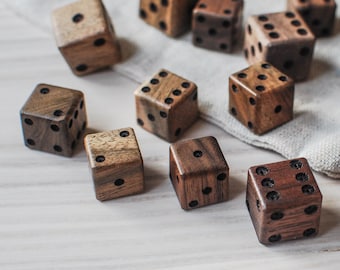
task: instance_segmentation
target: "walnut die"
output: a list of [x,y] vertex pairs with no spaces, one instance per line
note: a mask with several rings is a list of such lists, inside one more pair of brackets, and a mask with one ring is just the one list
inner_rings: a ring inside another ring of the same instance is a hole
[[31,149],[37,150],[70,157],[73,153],[79,141],[82,137],[87,125],[87,120],[84,97],[83,93],[79,91],[46,84],[40,84],[39,83],[22,108],[20,112],[25,145]]
[[147,23],[158,29],[167,35],[171,37],[176,37],[184,33],[190,29],[191,18],[192,10],[197,0],[140,0],[140,9],[139,13],[141,18]]
[[143,192],[144,188],[144,177],[143,162],[136,137],[132,128],[125,128],[116,130],[92,134],[86,136],[84,142],[92,174],[97,199],[103,201]]
[[59,8],[53,11],[52,18],[53,26],[58,48],[72,70],[77,75],[82,76],[113,65],[121,60],[121,52],[119,42],[115,35],[114,29],[109,16],[101,0],[81,0]]
[[217,141],[214,137],[205,137],[201,138],[182,141],[175,143],[170,146],[170,175],[171,181],[182,208],[188,210],[204,206],[221,202],[228,200],[229,184],[229,168]]
[[326,36],[331,35],[333,31],[336,14],[336,10],[337,6],[335,0],[287,0],[287,8],[291,10],[300,14],[308,25],[316,37]]
[[197,4],[193,11],[192,27],[193,35],[193,44],[198,47],[230,53],[237,42],[239,37],[242,32],[242,26],[243,0],[200,0]]
[[166,70],[162,69],[149,80],[140,86],[135,92],[136,111],[138,124],[148,131],[170,142],[177,140],[196,120],[198,116],[197,87],[194,83],[189,81]]
[[251,131],[256,134],[260,135],[273,129],[289,121],[293,118],[294,90],[294,81],[270,64],[265,62],[259,62],[239,72],[232,74],[229,79],[229,112],[238,120]]
[[315,42],[315,37],[301,17],[298,13],[289,12],[274,13],[249,17],[245,31],[244,53],[247,60],[251,65],[259,61],[265,61],[270,63],[296,81],[300,81],[307,78],[310,70],[313,54]]
[[248,177],[246,197],[246,203],[256,232],[260,242],[264,244],[270,244],[292,239],[305,238],[314,236],[318,233],[319,229],[322,199],[322,195],[311,171],[307,161],[303,158],[285,161],[251,167],[248,172]]

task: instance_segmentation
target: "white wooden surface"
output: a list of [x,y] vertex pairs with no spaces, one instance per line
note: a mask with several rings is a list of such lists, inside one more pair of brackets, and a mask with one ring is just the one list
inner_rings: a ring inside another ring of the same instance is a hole
[[[199,121],[185,134],[184,138],[212,135],[218,139],[231,169],[231,198],[228,202],[186,212],[181,209],[168,177],[168,144],[138,127],[135,122],[133,92],[138,83],[111,71],[106,71],[82,78],[78,78],[72,75],[58,51],[52,36],[35,28],[0,5],[0,70],[1,106],[0,121],[1,125],[0,142],[0,269],[23,270],[69,269],[75,270],[94,269],[287,269],[340,269],[340,204],[338,197],[340,182],[315,174],[324,196],[320,235],[312,239],[287,242],[269,247],[259,244],[245,205],[246,170],[252,165],[283,160],[280,156],[245,144],[206,122]],[[144,159],[146,175],[146,190],[144,194],[119,199],[103,203],[98,202],[95,198],[85,153],[81,151],[72,159],[64,158],[27,149],[23,144],[19,119],[19,110],[35,86],[42,82],[83,90],[86,97],[90,128],[97,130],[106,130],[130,126],[134,128],[138,137]]]

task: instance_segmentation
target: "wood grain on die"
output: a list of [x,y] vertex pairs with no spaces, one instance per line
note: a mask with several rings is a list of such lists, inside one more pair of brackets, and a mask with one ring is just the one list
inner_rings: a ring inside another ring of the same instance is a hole
[[297,159],[251,167],[248,172],[247,194],[246,197],[248,207],[256,232],[261,243],[268,244],[281,241],[313,236],[318,233],[321,213],[322,195],[315,179],[306,159],[302,158]]
[[284,12],[260,15],[249,17],[246,27],[244,49],[245,56],[249,63],[253,64],[259,61],[266,61],[272,64],[280,70],[295,80],[301,81],[307,78],[311,65],[315,42],[315,37],[307,25],[299,14],[290,12]]
[[335,16],[337,5],[335,1],[333,0],[287,0],[287,8],[292,11],[297,12],[302,16],[316,37],[327,36],[332,34],[334,28]]
[[181,208],[188,210],[198,207],[225,201],[228,199],[229,185],[229,168],[217,141],[214,137],[204,137],[202,138],[194,139],[182,141],[175,143],[170,146],[170,175],[173,186],[180,202]]
[[144,190],[144,177],[143,162],[136,137],[132,128],[125,128],[116,130],[92,134],[86,136],[84,140],[85,148],[87,153],[95,188],[97,199],[102,201],[124,196],[140,193]]
[[135,92],[136,111],[138,124],[148,131],[170,142],[177,140],[196,120],[199,114],[197,96],[197,88],[196,84],[164,69],[162,69],[151,78],[140,86]]
[[236,44],[241,33],[243,5],[243,1],[223,0],[201,0],[196,5],[193,11],[192,27],[193,35],[193,44],[197,46],[213,50],[216,50],[226,52],[231,52],[234,45]]
[[25,143],[29,148],[66,156],[72,156],[74,149],[82,137],[87,125],[87,120],[84,96],[82,92],[75,90],[60,87],[46,84],[38,84],[22,108],[20,113]]
[[77,75],[85,75],[106,67],[113,65],[121,60],[121,51],[118,39],[116,37],[114,29],[110,18],[101,0],[81,0],[57,9],[53,11],[52,16],[53,26],[58,48],[73,71]]
[[232,74],[229,79],[229,112],[253,132],[260,135],[273,129],[293,119],[294,89],[294,81],[286,75],[279,71],[271,64],[264,62],[259,62],[239,72]]
[[140,0],[140,17],[147,23],[162,31],[167,35],[172,37],[176,37],[182,34],[187,31],[190,27],[192,10],[197,0],[157,0],[159,1],[151,0]]

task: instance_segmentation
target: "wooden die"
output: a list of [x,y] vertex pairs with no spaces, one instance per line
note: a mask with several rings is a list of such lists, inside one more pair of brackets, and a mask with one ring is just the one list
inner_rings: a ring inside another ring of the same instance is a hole
[[144,177],[143,162],[136,137],[132,128],[125,128],[116,130],[91,134],[87,135],[84,140],[85,147],[87,154],[92,174],[97,199],[103,201],[134,194],[141,193],[144,189]]
[[244,54],[249,63],[253,64],[259,61],[265,61],[270,63],[296,81],[300,81],[307,78],[311,67],[315,42],[315,37],[307,25],[299,14],[290,11],[288,12],[283,12],[259,15],[249,17],[245,31]]
[[260,135],[289,121],[293,118],[294,90],[294,81],[270,64],[265,62],[259,62],[241,71],[232,74],[229,79],[229,112],[253,133]]
[[121,60],[121,52],[119,43],[117,38],[110,18],[101,0],[81,0],[57,9],[53,11],[52,18],[53,26],[58,48],[72,70],[77,75],[82,76],[113,65]]
[[140,17],[147,23],[158,29],[167,35],[171,37],[176,37],[184,33],[190,29],[191,16],[192,10],[197,0],[140,0]]
[[199,114],[197,98],[197,87],[194,83],[164,69],[162,69],[151,78],[139,87],[135,92],[136,111],[138,124],[146,130],[170,142],[177,140],[183,133],[187,129],[195,122]]
[[31,149],[52,153],[69,157],[72,156],[77,145],[83,135],[87,125],[87,120],[84,96],[82,92],[75,90],[60,87],[46,84],[38,84],[35,89],[20,111],[25,145]]
[[264,244],[270,244],[282,241],[300,238],[305,238],[315,236],[319,230],[320,216],[321,212],[322,196],[311,170],[306,159],[301,158],[297,159],[251,167],[248,172],[248,179],[246,197],[247,206],[257,235],[260,242]]
[[326,36],[330,35],[333,31],[336,15],[336,11],[337,5],[335,0],[287,0],[287,7],[291,10],[300,14],[308,25],[316,37]]
[[182,141],[175,143],[170,146],[170,178],[182,208],[187,210],[225,201],[228,199],[229,185],[229,168],[217,141],[214,137],[205,137],[201,138]]
[[243,0],[200,0],[197,4],[193,11],[192,27],[193,35],[193,44],[196,46],[223,52],[231,52],[233,48],[236,44],[242,32],[242,28]]

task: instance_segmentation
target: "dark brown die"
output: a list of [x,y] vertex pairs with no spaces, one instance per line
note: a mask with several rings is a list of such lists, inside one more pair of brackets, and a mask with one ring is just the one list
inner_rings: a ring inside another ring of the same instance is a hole
[[167,35],[172,37],[176,37],[184,33],[191,28],[190,26],[192,10],[197,0],[140,0],[140,17],[147,23],[160,30]]
[[92,134],[86,136],[84,142],[92,174],[97,199],[101,201],[109,200],[124,196],[140,193],[144,190],[144,177],[143,162],[136,137],[133,128],[125,128],[116,130]]
[[229,168],[217,141],[214,137],[204,137],[202,138],[188,140],[175,143],[170,146],[170,178],[182,208],[186,210],[226,201],[228,199],[229,183]]
[[68,157],[72,155],[76,146],[82,137],[87,125],[87,121],[84,97],[83,93],[79,91],[45,84],[39,84],[35,89],[23,107],[20,112],[24,137],[25,145],[34,150],[39,150]]
[[67,62],[74,73],[79,76],[88,74],[93,72],[113,65],[121,60],[121,53],[120,46],[115,34],[111,20],[101,0],[81,0],[55,10],[52,15],[54,31],[58,47]]
[[245,56],[249,63],[253,64],[259,61],[265,61],[270,63],[283,72],[295,80],[300,81],[306,79],[309,73],[312,61],[315,42],[315,37],[301,17],[298,13],[290,12],[275,13],[249,17],[245,31],[245,41],[244,50]]
[[306,159],[300,158],[297,159],[251,167],[248,172],[248,178],[246,198],[247,206],[257,235],[260,242],[264,244],[270,244],[281,241],[315,236],[318,232],[321,212],[322,196],[317,184]]
[[187,129],[195,122],[198,116],[197,87],[194,83],[189,81],[166,70],[162,69],[149,80],[140,86],[135,92],[136,111],[138,124],[148,131],[170,142],[177,140],[183,133]]
[[253,133],[260,135],[289,121],[293,118],[294,88],[294,81],[270,64],[265,62],[259,62],[251,66],[230,76],[229,81],[229,112]]
[[287,0],[287,7],[291,10],[300,14],[308,25],[316,37],[325,36],[330,35],[333,31],[334,26],[336,9],[337,5],[335,0]]
[[197,46],[213,50],[227,52],[231,52],[241,35],[242,29],[243,0],[200,0],[197,4],[193,12],[192,28],[193,34],[193,44]]

